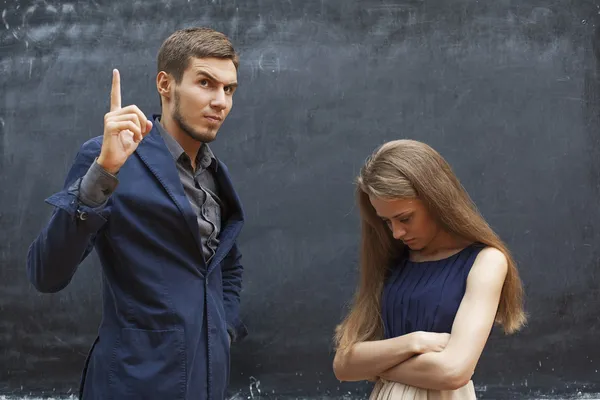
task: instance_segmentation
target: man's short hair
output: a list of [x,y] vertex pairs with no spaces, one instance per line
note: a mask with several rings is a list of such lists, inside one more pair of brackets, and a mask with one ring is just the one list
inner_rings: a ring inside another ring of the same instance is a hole
[[159,50],[157,60],[158,72],[164,71],[172,75],[177,83],[180,83],[184,72],[189,64],[190,58],[211,58],[230,59],[237,70],[239,63],[239,57],[235,51],[232,44],[226,35],[209,28],[201,27],[182,29],[174,32],[164,41]]

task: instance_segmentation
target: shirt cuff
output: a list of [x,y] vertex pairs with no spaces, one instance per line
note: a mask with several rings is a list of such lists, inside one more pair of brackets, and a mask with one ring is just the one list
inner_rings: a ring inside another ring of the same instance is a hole
[[97,162],[97,158],[96,158],[81,181],[81,184],[78,196],[81,202],[90,207],[99,207],[105,204],[110,196],[115,190],[118,184],[118,180],[116,176],[111,174],[102,168]]

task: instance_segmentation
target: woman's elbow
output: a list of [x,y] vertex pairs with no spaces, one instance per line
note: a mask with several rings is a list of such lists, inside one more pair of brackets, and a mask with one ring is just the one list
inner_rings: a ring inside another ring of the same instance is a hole
[[454,390],[459,389],[463,387],[468,384],[472,377],[473,373],[472,369],[456,365],[452,365],[447,367],[444,375],[443,390]]
[[333,365],[333,371],[335,376],[337,380],[342,381],[349,381],[346,369],[343,361],[341,356],[339,354],[334,358]]
[[357,382],[367,380],[372,380],[372,377],[371,379],[363,378],[358,376],[354,376],[338,370],[334,370],[334,374],[337,380],[341,382]]
[[455,377],[448,379],[448,380],[445,384],[444,390],[456,390],[461,388],[468,384],[470,380],[470,377],[462,377],[458,376],[460,377]]
[[340,367],[336,357],[333,362],[332,368],[333,370],[334,375],[338,380],[343,381]]
[[333,362],[333,371],[336,378],[338,380],[341,382],[352,382],[364,380],[364,379],[352,373],[352,370],[348,366],[347,360],[345,360],[342,356],[338,354],[335,358]]

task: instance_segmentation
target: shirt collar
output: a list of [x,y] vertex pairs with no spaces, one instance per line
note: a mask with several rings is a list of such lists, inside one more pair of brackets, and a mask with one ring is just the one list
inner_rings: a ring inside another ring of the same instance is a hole
[[[154,115],[154,122],[169,151],[176,162],[179,161],[185,152],[181,146],[165,129],[160,122],[160,115]],[[218,165],[217,160],[207,143],[203,143],[198,152],[196,159],[196,164],[203,169],[206,169],[211,166],[216,170]]]

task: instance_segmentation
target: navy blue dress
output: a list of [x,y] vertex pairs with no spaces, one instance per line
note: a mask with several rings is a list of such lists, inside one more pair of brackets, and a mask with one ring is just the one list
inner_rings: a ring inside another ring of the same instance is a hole
[[467,247],[456,254],[441,260],[418,262],[409,261],[407,257],[403,257],[391,270],[386,279],[382,299],[382,314],[386,339],[396,337],[417,331],[422,331],[444,333],[451,333],[453,323],[460,304],[465,293],[467,278],[477,254],[486,246],[476,243]]

